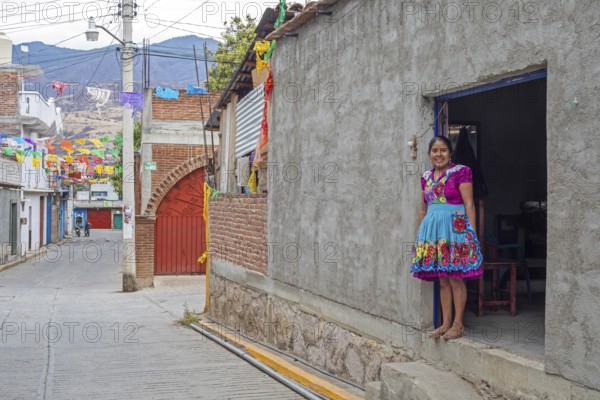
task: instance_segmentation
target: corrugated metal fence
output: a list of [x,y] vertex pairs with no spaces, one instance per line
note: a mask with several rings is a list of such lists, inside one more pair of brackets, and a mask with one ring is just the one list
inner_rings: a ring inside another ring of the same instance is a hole
[[238,103],[236,111],[236,130],[235,153],[236,158],[243,156],[255,149],[260,133],[264,104],[264,82],[252,91]]

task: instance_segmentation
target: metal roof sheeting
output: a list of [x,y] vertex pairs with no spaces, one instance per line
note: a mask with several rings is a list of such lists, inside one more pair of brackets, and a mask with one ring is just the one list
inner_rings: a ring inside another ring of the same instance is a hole
[[235,153],[236,158],[243,156],[255,149],[260,133],[262,119],[264,106],[264,82],[253,90],[237,104],[236,113],[236,130]]

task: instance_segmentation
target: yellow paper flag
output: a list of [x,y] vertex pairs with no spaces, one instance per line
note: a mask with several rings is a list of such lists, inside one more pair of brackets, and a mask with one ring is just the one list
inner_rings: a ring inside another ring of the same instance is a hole
[[25,156],[21,154],[17,153],[15,153],[16,160],[20,163],[24,163],[23,162],[25,158]]
[[270,46],[270,41],[262,40],[264,41],[256,42],[254,46],[254,50],[260,57],[269,50]]
[[94,144],[96,148],[103,148],[104,146],[102,142],[100,140],[96,139],[90,139],[88,140]]
[[256,69],[260,75],[265,68],[269,69],[269,65],[267,61],[262,60],[259,58],[257,58],[256,61]]
[[41,159],[33,157],[35,158],[32,158],[32,165],[34,169],[38,169],[40,166],[40,160]]
[[[204,204],[203,217],[206,223],[208,223],[208,211],[209,199],[212,194],[212,189],[209,184],[205,182],[204,185]],[[207,243],[207,247],[208,249],[208,245]]]
[[94,169],[96,173],[101,174],[104,172],[103,166],[99,164],[100,165],[96,165]]
[[109,175],[113,175],[114,173],[114,166],[105,166],[104,168],[104,172]]
[[72,164],[74,163],[74,161],[73,157],[69,155],[66,155],[62,157],[64,158],[64,159],[67,163]]
[[82,148],[79,148],[78,151],[82,154],[88,155],[92,152],[88,149]]
[[256,176],[256,172],[254,171],[252,171],[249,178],[248,185],[250,189],[250,192],[254,194],[257,193],[257,187]]
[[86,141],[86,139],[76,139],[75,142],[81,145],[84,145]]

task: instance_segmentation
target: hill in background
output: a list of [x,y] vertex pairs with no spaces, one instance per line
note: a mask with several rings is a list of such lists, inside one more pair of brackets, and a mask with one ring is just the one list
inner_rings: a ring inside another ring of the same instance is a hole
[[[120,129],[120,113],[119,92],[121,84],[120,45],[114,45],[98,49],[82,50],[72,49],[50,45],[37,41],[13,45],[13,63],[17,64],[21,63],[40,66],[43,71],[43,76],[26,78],[26,89],[38,91],[47,99],[53,97],[57,99],[57,105],[61,107],[64,121],[65,137],[73,138],[92,137],[115,133],[115,129]],[[218,44],[217,40],[191,35],[173,38],[150,46],[150,84],[153,88],[158,85],[175,89],[184,89],[189,81],[197,86],[196,69],[193,56],[193,46],[195,45],[198,58],[198,70],[201,83],[206,79],[203,50],[204,42],[210,51],[214,51]],[[113,91],[110,102],[104,106],[101,117],[97,112],[95,105],[86,100],[85,86],[102,87]],[[136,90],[141,90],[142,72],[142,50],[138,49],[134,61],[134,80],[136,84]],[[57,91],[51,87],[54,80],[70,84],[58,98]],[[28,45],[29,53],[21,53],[21,45]]]

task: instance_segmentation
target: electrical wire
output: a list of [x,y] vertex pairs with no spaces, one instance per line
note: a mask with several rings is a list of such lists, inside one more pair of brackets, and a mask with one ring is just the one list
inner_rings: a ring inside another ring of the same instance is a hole
[[173,21],[161,19],[160,22],[172,23],[176,23],[182,25],[187,25],[199,27],[204,28],[214,29],[227,30],[228,28],[224,26],[222,26],[216,27],[218,26],[205,25],[190,23]]
[[[88,80],[86,84],[82,85],[85,87],[90,83],[97,72],[102,62],[108,51],[112,45],[115,39],[111,38],[110,44],[106,47],[96,68]],[[61,112],[62,119],[60,124],[56,128],[63,125],[65,120],[70,112],[70,110],[64,113]],[[72,104],[75,105],[83,95],[83,91],[81,91],[78,98],[74,99]],[[121,24],[117,25],[117,30],[120,28]],[[49,127],[44,133],[49,131],[50,129]],[[87,59],[83,61],[88,61]],[[74,64],[69,64],[72,65]]]
[[206,4],[210,0],[204,0],[199,6],[195,8],[186,15],[179,19],[169,26],[157,33],[149,37],[148,40],[160,34],[168,29],[173,27],[176,23],[178,23],[189,16],[196,11]]
[[163,32],[168,29],[174,29],[198,35],[207,36],[214,39],[224,40],[222,39],[224,38],[199,32],[188,30],[189,29],[180,28],[173,26],[175,24],[169,25],[167,25],[157,22],[156,25],[163,26],[167,27],[166,28],[160,32],[157,33],[150,37],[151,38]]

